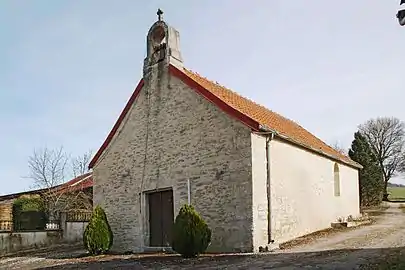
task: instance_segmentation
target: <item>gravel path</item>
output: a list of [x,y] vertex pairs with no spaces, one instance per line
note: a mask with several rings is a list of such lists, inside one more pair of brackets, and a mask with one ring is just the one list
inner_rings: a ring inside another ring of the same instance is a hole
[[350,231],[337,234],[314,242],[309,244],[296,247],[288,250],[288,252],[308,252],[328,250],[339,249],[349,249],[386,248],[401,247],[405,246],[405,215],[399,207],[399,204],[395,203],[387,203],[391,207],[383,212],[385,213],[377,217],[377,222],[373,224]]
[[64,263],[68,260],[76,257],[84,253],[84,251],[81,245],[66,245],[68,244],[45,249],[39,249],[21,252],[5,257],[0,258],[0,269],[34,269],[42,267]]
[[378,269],[369,265],[373,261],[391,256],[405,256],[405,214],[398,208],[398,204],[389,204],[389,208],[383,214],[378,216],[376,223],[359,228],[332,234],[327,237],[316,239],[312,242],[288,249],[266,254],[244,255],[205,256],[198,259],[184,260],[176,256],[141,256],[137,255],[117,256],[110,255],[102,257],[71,259],[84,251],[79,248],[69,247],[63,247],[46,251],[38,251],[0,259],[0,269]]

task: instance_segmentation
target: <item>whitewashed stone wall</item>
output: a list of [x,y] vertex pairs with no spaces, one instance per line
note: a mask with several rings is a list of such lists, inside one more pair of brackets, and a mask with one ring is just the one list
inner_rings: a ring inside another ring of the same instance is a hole
[[325,158],[276,139],[270,142],[271,182],[271,199],[272,237],[276,242],[280,243],[312,232],[330,227],[331,223],[340,217],[346,217],[350,215],[354,217],[360,215],[359,201],[358,170],[342,164],[338,164],[340,172],[340,194],[339,198],[334,196],[334,161]]
[[259,251],[260,246],[265,247],[268,245],[268,209],[267,186],[266,142],[266,138],[263,136],[252,134],[252,177],[253,195],[252,199],[253,223],[253,241],[254,251]]

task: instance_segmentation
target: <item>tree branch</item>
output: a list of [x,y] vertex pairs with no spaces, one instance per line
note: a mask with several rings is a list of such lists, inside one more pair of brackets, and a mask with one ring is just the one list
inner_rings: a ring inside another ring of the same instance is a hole
[[33,154],[28,158],[29,177],[33,182],[34,186],[40,189],[45,189],[43,196],[46,202],[48,213],[53,214],[67,210],[79,200],[84,199],[87,203],[88,199],[84,195],[80,195],[81,191],[75,191],[68,188],[62,188],[62,184],[70,180],[71,175],[66,173],[69,166],[71,166],[72,174],[77,177],[87,172],[88,164],[92,155],[92,151],[89,151],[83,155],[72,159],[67,154],[61,146],[60,148],[52,150],[45,148],[37,150],[34,150]]
[[403,153],[405,148],[405,123],[396,118],[392,117],[381,117],[374,119],[370,119],[358,127],[361,133],[366,139],[374,153],[382,169],[385,181],[388,182],[400,170],[401,164],[404,164],[404,157]]

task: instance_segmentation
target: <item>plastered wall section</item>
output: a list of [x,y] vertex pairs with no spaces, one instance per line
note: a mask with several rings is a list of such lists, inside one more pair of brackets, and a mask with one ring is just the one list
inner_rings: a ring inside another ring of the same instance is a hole
[[272,237],[276,243],[281,243],[303,235],[330,227],[332,221],[336,221],[338,217],[346,217],[351,214],[354,217],[360,215],[359,202],[358,170],[339,163],[339,167],[341,195],[337,198],[334,193],[334,166],[335,162],[331,160],[294,146],[288,143],[275,139],[270,142],[271,184],[271,203]]
[[48,247],[54,245],[61,244],[63,239],[61,231],[33,231],[31,232],[16,232],[12,233],[8,232],[0,232],[0,255],[4,255],[17,252],[33,249],[33,248],[37,249],[41,247]]
[[88,222],[66,222],[64,233],[64,240],[68,242],[81,242],[83,239],[83,234],[87,225],[88,225]]
[[266,145],[266,137],[252,133],[251,137],[252,143],[252,189],[253,193],[252,202],[253,224],[253,241],[254,251],[258,252],[260,247],[266,247],[268,244],[268,208],[267,185],[267,176]]
[[208,251],[232,252],[237,251],[253,251],[252,236],[252,205],[251,136],[250,129],[236,120],[230,117],[178,79],[169,75],[166,68],[161,67],[147,76],[145,85],[117,133],[93,169],[94,189],[94,204],[105,208],[114,236],[113,250],[142,252],[149,244],[149,229],[147,192],[165,188],[172,188],[174,195],[174,212],[176,216],[182,204],[187,203],[187,179],[190,179],[191,195],[191,203],[207,222],[212,230],[212,242]]

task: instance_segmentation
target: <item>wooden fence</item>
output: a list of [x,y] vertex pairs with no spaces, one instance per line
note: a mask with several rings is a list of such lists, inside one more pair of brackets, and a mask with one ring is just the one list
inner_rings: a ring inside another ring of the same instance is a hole
[[0,231],[12,231],[13,225],[13,221],[11,220],[0,220]]
[[[40,230],[59,229],[61,224],[58,216],[55,220],[49,220],[45,221],[43,215],[36,213],[20,213],[19,217],[15,221],[7,219],[8,220],[0,220],[0,232],[20,232],[36,230]],[[90,220],[92,213],[91,211],[87,211],[73,211],[65,213],[67,219],[63,222],[78,223],[86,223]]]
[[66,213],[66,222],[87,222],[90,220],[92,213],[91,211],[71,211]]

